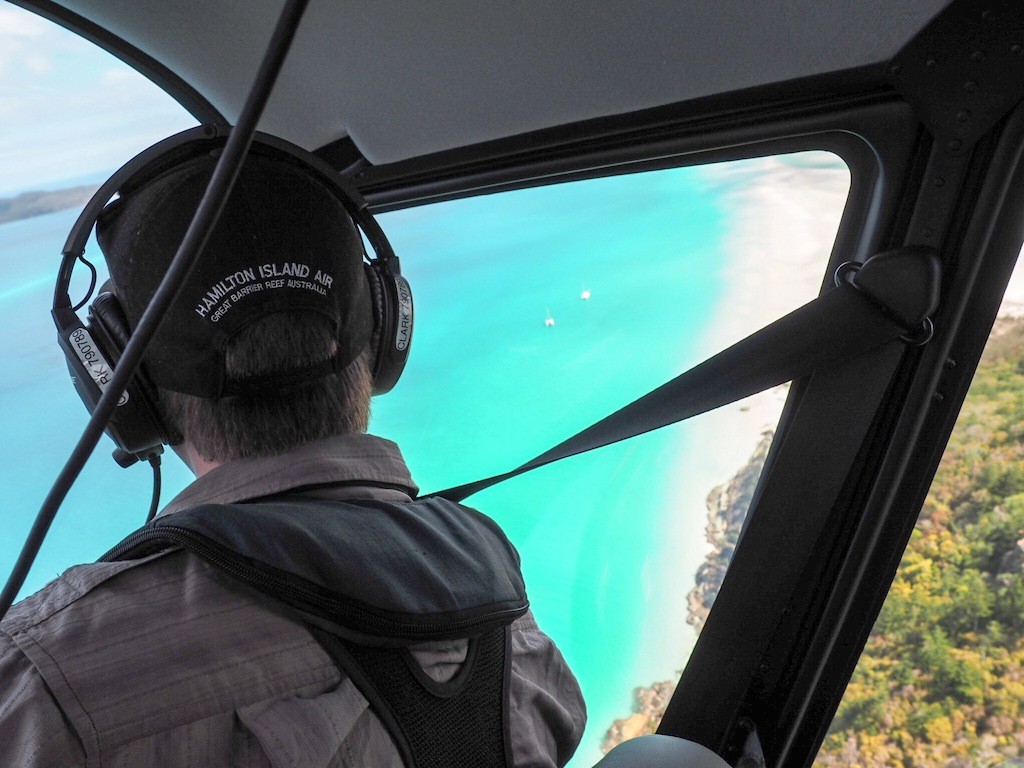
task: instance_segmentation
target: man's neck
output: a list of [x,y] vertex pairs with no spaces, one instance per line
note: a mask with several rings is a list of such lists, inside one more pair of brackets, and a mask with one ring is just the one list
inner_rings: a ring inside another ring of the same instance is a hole
[[171,447],[179,457],[189,468],[197,478],[201,477],[221,464],[219,461],[207,459],[200,455],[196,449],[187,441]]

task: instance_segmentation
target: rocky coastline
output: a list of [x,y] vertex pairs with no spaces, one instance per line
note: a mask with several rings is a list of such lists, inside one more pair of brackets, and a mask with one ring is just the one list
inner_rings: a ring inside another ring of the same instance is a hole
[[[773,430],[766,430],[762,434],[753,453],[745,465],[725,483],[714,488],[706,498],[707,518],[705,534],[711,550],[696,571],[695,585],[687,597],[687,622],[699,633],[702,629],[723,581],[774,435]],[[606,753],[623,741],[654,732],[664,713],[677,681],[666,680],[635,688],[632,714],[614,721],[606,733],[601,746],[602,751]]]

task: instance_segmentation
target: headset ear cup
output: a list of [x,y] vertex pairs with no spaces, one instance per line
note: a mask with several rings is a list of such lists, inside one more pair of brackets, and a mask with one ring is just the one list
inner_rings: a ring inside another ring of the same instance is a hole
[[[111,418],[108,432],[122,450],[132,453],[144,453],[169,441],[169,431],[165,426],[158,407],[156,389],[146,378],[142,369],[136,371],[126,387],[127,401],[116,408]],[[127,319],[121,306],[114,294],[103,288],[90,306],[88,329],[115,368],[131,335]]]
[[130,338],[130,332],[127,321],[122,308],[114,295],[107,289],[105,284],[89,308],[89,319],[94,330],[98,327],[100,334],[108,339],[106,345],[109,353],[119,359]]
[[384,308],[386,300],[379,272],[372,264],[364,264],[364,271],[370,292],[371,304],[373,316],[373,334],[370,342],[373,353],[373,360],[372,371],[375,379],[379,366],[381,341],[384,321]]
[[384,394],[393,388],[402,374],[408,357],[412,334],[413,312],[411,292],[408,281],[376,260],[365,266],[370,289],[374,315],[374,339],[373,394]]
[[373,395],[380,394],[377,383],[380,375],[383,358],[382,351],[386,343],[386,339],[390,334],[387,309],[388,299],[379,269],[372,263],[363,265],[370,291],[374,327],[371,341],[372,359]]

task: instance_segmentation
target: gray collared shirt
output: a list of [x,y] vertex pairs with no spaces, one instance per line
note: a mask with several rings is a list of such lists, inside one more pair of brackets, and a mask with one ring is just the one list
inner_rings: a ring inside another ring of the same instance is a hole
[[[173,550],[140,560],[76,566],[12,609],[0,627],[0,752],[5,764],[24,766],[249,766],[272,767],[401,766],[398,752],[366,701],[303,627],[283,615],[270,604],[184,550]],[[280,456],[230,462],[197,479],[159,513],[165,516],[204,503],[233,503],[276,496],[407,501],[418,491],[395,444],[366,434],[329,438]],[[582,736],[586,713],[578,684],[554,645],[529,614],[513,623],[510,728],[515,766],[554,766],[566,763]],[[467,654],[465,640],[418,645],[413,653],[428,675],[442,681],[454,675]]]

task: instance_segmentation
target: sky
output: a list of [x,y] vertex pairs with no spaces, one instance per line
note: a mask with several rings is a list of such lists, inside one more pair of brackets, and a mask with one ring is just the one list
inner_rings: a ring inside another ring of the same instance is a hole
[[76,183],[99,182],[136,153],[168,135],[195,125],[196,121],[168,95],[112,55],[47,20],[0,0],[0,196],[6,197],[28,190],[58,188]]

